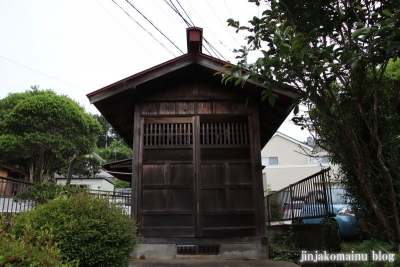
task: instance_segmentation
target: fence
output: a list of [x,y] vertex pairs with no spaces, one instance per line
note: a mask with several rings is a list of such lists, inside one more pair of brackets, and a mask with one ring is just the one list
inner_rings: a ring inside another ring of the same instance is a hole
[[14,201],[14,196],[19,193],[24,191],[34,184],[32,183],[15,179],[3,177],[0,177],[0,213],[12,215],[19,212],[24,211],[31,210],[34,206],[35,202],[31,201],[18,202]]
[[132,215],[131,214],[131,194],[129,193],[123,193],[110,191],[98,190],[89,190],[90,194],[97,195],[108,199],[110,203],[115,203],[121,207],[128,216]]
[[326,214],[332,211],[332,197],[330,181],[327,179],[326,174],[331,169],[326,169],[286,187],[265,197],[266,211],[266,220],[269,225],[273,222],[283,222],[287,224],[298,223],[304,219],[321,217]]
[[[20,200],[16,201],[14,197],[19,193],[24,191],[34,184],[26,181],[3,177],[0,177],[0,213],[9,215],[13,215],[17,213],[30,210],[35,207],[35,202],[32,200]],[[121,207],[128,216],[132,215],[131,214],[131,195],[126,193],[122,193],[110,191],[96,190],[88,190],[90,194],[98,195],[103,198],[107,198],[110,203],[115,203]]]

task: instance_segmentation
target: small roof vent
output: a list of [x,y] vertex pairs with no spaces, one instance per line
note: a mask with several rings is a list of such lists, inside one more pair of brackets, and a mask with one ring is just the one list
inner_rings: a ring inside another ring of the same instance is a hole
[[203,53],[202,52],[202,33],[203,29],[202,28],[194,27],[190,27],[192,28],[187,28],[187,45],[188,53],[197,52]]

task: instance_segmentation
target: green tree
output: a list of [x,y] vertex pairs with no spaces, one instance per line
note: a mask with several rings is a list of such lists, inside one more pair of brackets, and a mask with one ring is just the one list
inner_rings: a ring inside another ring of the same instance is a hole
[[[291,86],[299,91],[300,95],[292,107],[297,115],[299,102],[307,105],[310,111],[306,114],[297,116],[294,121],[303,128],[308,128],[313,133],[317,145],[327,150],[333,162],[339,164],[343,180],[356,201],[356,207],[363,210],[363,220],[380,233],[380,237],[393,244],[400,244],[399,206],[400,200],[399,152],[400,145],[398,136],[400,123],[399,119],[400,88],[398,80],[386,70],[391,61],[395,61],[400,54],[400,5],[398,0],[391,1],[381,0],[377,1],[357,0],[353,1],[337,0],[301,1],[293,0],[268,0],[267,8],[260,17],[253,17],[247,25],[242,26],[238,21],[228,20],[229,25],[250,32],[247,38],[250,49],[259,50],[264,54],[256,62],[248,67],[248,71],[244,71],[246,52],[242,49],[237,67],[228,66],[229,71],[223,75],[223,83],[235,79],[237,84],[243,83],[248,79],[258,80],[260,76],[269,88],[262,95],[262,99],[267,99],[273,105],[277,96],[272,89],[279,87]],[[250,0],[258,5],[260,0]]]
[[125,142],[121,141],[114,141],[106,148],[102,149],[100,148],[96,149],[96,153],[102,158],[106,161],[106,163],[114,162],[122,160],[131,158],[132,156],[132,149],[127,146]]
[[115,187],[116,189],[121,188],[130,188],[130,183],[119,179],[117,178],[115,178],[114,181],[115,183]]
[[[18,103],[18,102],[27,98],[28,97],[39,94],[43,93],[45,91],[39,90],[39,86],[31,86],[31,89],[21,93],[11,93],[5,98],[0,100],[0,122],[4,120],[5,115],[9,114],[12,110]],[[50,90],[46,90],[46,92],[55,94],[54,92]]]
[[11,164],[20,168],[29,177],[31,181],[37,182],[46,180],[52,177],[54,172],[61,168],[65,161],[69,161],[70,166],[70,170],[72,170],[77,157],[84,154],[88,154],[94,149],[98,134],[100,133],[100,125],[75,102],[71,99],[65,96],[56,95],[53,91],[48,91],[33,90],[35,91],[18,94],[11,94],[0,102],[0,104],[8,101],[13,103],[14,107],[6,114],[2,117],[0,126],[2,129],[0,136],[0,160],[4,163]]
[[102,132],[99,136],[97,143],[97,147],[100,148],[108,148],[109,144],[110,144],[114,141],[123,141],[123,140],[120,136],[103,116],[101,115],[93,114],[95,115],[92,115],[100,124],[102,128]]
[[[90,155],[85,155],[79,156],[76,160],[73,171],[72,175],[76,175],[79,177],[91,178],[96,176],[96,174],[100,173],[101,169],[101,164],[102,162],[97,158],[89,154]],[[59,172],[61,174],[66,175],[68,174],[69,164],[70,163],[66,162]]]

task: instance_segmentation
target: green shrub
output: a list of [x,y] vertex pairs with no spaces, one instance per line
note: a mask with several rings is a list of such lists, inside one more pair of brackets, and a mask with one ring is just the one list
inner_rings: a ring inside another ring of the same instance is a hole
[[278,199],[278,195],[276,194],[274,195],[269,197],[269,211],[271,215],[271,221],[277,221],[282,220],[283,216],[282,208],[282,204]]
[[61,195],[57,198],[39,206],[34,210],[18,215],[15,222],[14,233],[21,236],[24,226],[33,222],[37,229],[51,229],[54,236],[54,240],[58,242],[64,260],[79,260],[79,266],[83,267],[90,266],[95,266],[120,267],[128,265],[130,258],[130,254],[138,243],[138,239],[135,234],[137,229],[135,221],[125,215],[123,209],[115,204],[110,204],[108,199],[83,193],[78,194],[66,195]]
[[337,222],[327,215],[322,219],[321,223],[322,227],[323,243],[323,248],[328,251],[331,252],[339,252],[341,249],[341,238],[339,228]]
[[[400,267],[400,253],[399,249],[395,249],[391,244],[384,242],[372,239],[366,240],[349,243],[350,242],[344,243],[342,252],[348,253],[352,252],[359,253],[367,253],[369,258],[369,262],[350,262],[345,264],[345,267],[390,267],[388,266],[396,267]],[[385,261],[379,262],[375,262],[371,260],[371,255],[372,251],[380,251],[386,254],[394,254],[394,259],[393,257],[394,262]]]
[[293,234],[292,230],[288,231],[287,235],[278,240],[274,235],[269,235],[268,238],[268,250],[269,258],[273,260],[280,260],[292,262],[297,262],[299,258],[300,254],[300,249],[295,246],[295,245],[290,239]]
[[72,186],[59,185],[55,183],[51,182],[39,182],[30,187],[26,190],[17,194],[14,199],[17,201],[33,201],[37,204],[43,204],[50,200],[55,199],[59,195],[64,192],[68,192],[75,193],[79,190],[79,188]]
[[14,234],[12,234],[12,229],[5,217],[0,217],[0,266],[31,267],[67,267],[78,266],[77,263],[69,262],[63,262],[58,244],[53,242],[53,236],[50,230],[34,229],[36,225],[25,225],[21,228],[22,234],[18,237]]

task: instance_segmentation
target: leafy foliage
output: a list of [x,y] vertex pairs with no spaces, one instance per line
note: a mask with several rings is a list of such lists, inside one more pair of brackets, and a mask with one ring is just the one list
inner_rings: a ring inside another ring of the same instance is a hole
[[[5,115],[9,114],[16,105],[22,100],[34,95],[40,94],[44,91],[39,90],[39,86],[32,86],[31,89],[26,91],[22,93],[11,93],[5,98],[0,101],[0,124],[4,119]],[[49,90],[45,90],[45,92],[56,94],[53,91]]]
[[290,239],[293,234],[293,232],[289,231],[287,236],[285,236],[281,239],[279,241],[275,236],[271,235],[268,236],[268,250],[269,258],[273,260],[280,260],[292,262],[297,262],[299,258],[300,254],[300,249],[295,246],[293,242],[292,243]]
[[116,267],[127,266],[129,262],[131,253],[139,241],[135,234],[137,228],[135,221],[124,214],[124,210],[115,203],[109,203],[108,199],[83,193],[82,194],[62,195],[57,198],[39,206],[34,210],[17,215],[13,232],[18,237],[22,236],[24,227],[34,222],[33,229],[36,231],[40,229],[45,230],[52,231],[54,241],[58,243],[64,260],[79,260],[79,266],[84,267],[94,266],[98,267],[105,266]]
[[[3,115],[1,122],[2,133],[0,135],[0,159],[2,162],[17,166],[27,174],[29,174],[30,179],[36,182],[42,181],[50,178],[56,170],[60,169],[63,163],[77,154],[82,155],[91,152],[95,145],[97,137],[100,132],[100,125],[75,102],[66,96],[56,95],[53,91],[42,91],[36,90],[19,94],[11,94],[0,102],[0,106],[6,107],[1,111],[8,114]],[[12,104],[14,107],[10,110]]]
[[79,188],[70,186],[61,185],[51,182],[39,182],[30,187],[26,190],[17,194],[14,198],[17,201],[33,201],[37,204],[43,204],[58,197],[62,193],[74,193],[78,192]]
[[[248,67],[248,71],[242,71],[245,66],[246,52],[238,56],[239,62],[238,66],[226,66],[230,70],[223,75],[223,81],[252,79],[257,80],[261,77],[268,87],[261,97],[268,100],[272,106],[277,96],[274,88],[290,86],[299,90],[300,94],[291,107],[298,116],[293,120],[297,124],[312,131],[317,145],[328,151],[332,162],[339,165],[342,180],[355,201],[353,209],[364,222],[368,223],[372,231],[380,232],[378,237],[392,244],[400,244],[399,204],[400,200],[400,174],[398,170],[400,150],[398,134],[400,130],[400,84],[396,60],[400,54],[400,1],[368,1],[364,0],[348,1],[341,0],[333,2],[328,0],[315,1],[269,0],[266,8],[261,17],[253,17],[245,27],[232,19],[227,20],[230,25],[240,30],[247,30],[249,34],[247,38],[250,49],[259,50],[264,54],[256,62]],[[298,114],[300,102],[309,107],[309,112],[305,114]],[[260,0],[253,0],[256,4],[260,5]]]
[[339,252],[341,248],[340,245],[341,239],[339,229],[337,222],[328,216],[325,216],[322,220],[321,222],[323,239],[323,247],[326,251],[333,252]]
[[[91,178],[96,176],[96,174],[100,173],[101,169],[101,163],[99,159],[91,155],[83,155],[79,157],[78,157],[76,161],[74,167],[73,172],[72,174],[77,176],[80,177]],[[69,163],[65,162],[63,166],[60,170],[59,173],[65,175],[69,174],[68,173]]]
[[[342,252],[347,253],[365,253],[369,255],[369,262],[349,262],[344,265],[346,267],[379,267],[400,266],[400,256],[399,251],[396,252],[393,246],[386,242],[382,242],[377,240],[363,240],[362,242],[358,241],[353,243],[342,243]],[[372,250],[376,252],[380,251],[385,254],[394,254],[394,259],[393,257],[394,262],[385,261],[379,262],[373,261],[371,256]]]
[[279,200],[278,198],[278,194],[275,194],[269,198],[269,204],[268,202],[269,208],[269,212],[271,215],[271,221],[277,221],[282,220],[283,217],[282,204]]
[[112,142],[117,141],[123,141],[122,137],[118,134],[105,118],[101,115],[93,114],[95,115],[91,115],[100,123],[102,129],[102,133],[99,136],[97,143],[97,147],[100,148],[108,148],[108,147]]
[[126,159],[132,158],[132,149],[127,146],[123,141],[113,141],[107,148],[103,149],[100,148],[96,149],[96,153],[102,158],[106,161],[106,163],[114,162]]
[[[9,224],[6,217],[0,216],[0,266],[31,267],[67,267],[78,266],[77,262],[64,262],[61,257],[61,252],[57,243],[55,243],[51,230],[36,229],[35,225],[27,224],[21,226],[22,235],[18,237],[14,234],[12,232],[13,223]],[[30,223],[35,224],[35,222],[31,222]]]
[[130,183],[116,178],[114,180],[115,184],[115,188],[130,188]]

